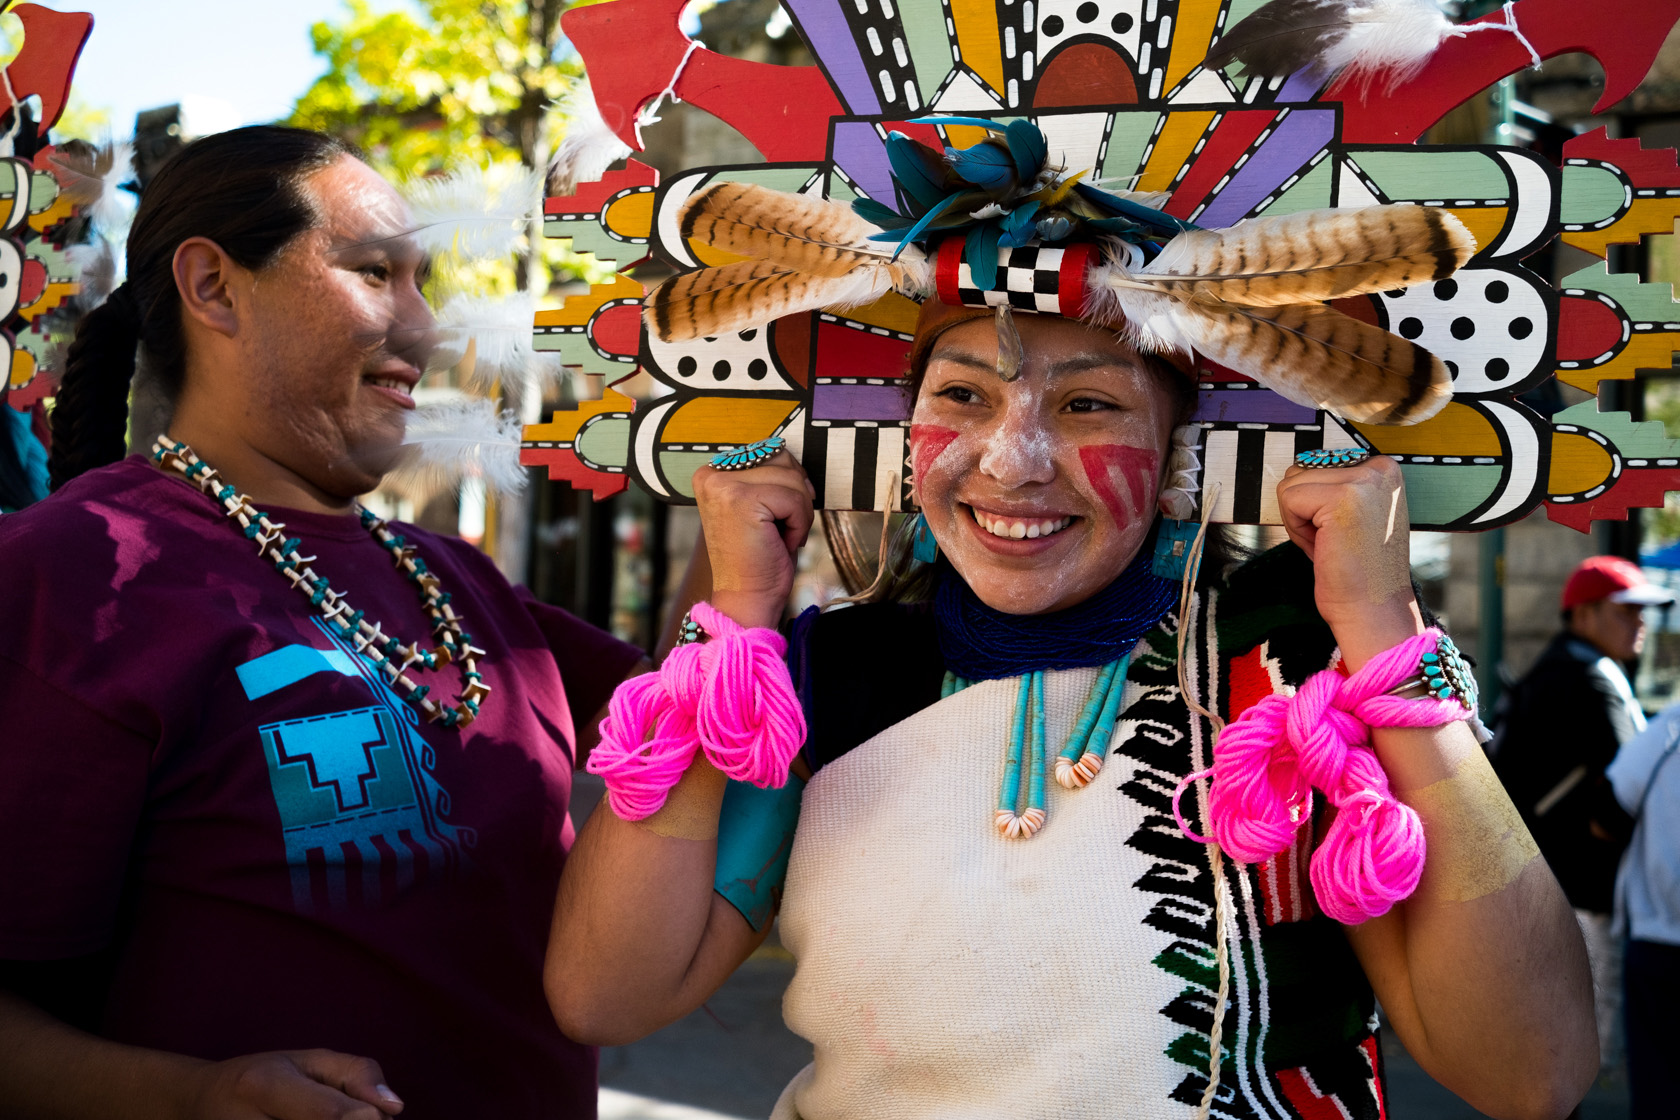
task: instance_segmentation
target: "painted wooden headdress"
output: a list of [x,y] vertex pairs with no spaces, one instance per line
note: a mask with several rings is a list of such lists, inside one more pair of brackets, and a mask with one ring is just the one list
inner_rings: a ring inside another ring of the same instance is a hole
[[[1544,418],[1517,398],[1553,377],[1586,390],[1652,365],[1666,368],[1680,340],[1680,311],[1669,288],[1595,264],[1554,285],[1521,262],[1556,237],[1595,254],[1670,228],[1680,208],[1676,154],[1591,132],[1568,141],[1562,168],[1521,147],[1416,147],[1422,131],[1496,80],[1546,56],[1586,50],[1607,72],[1601,110],[1636,86],[1680,11],[1680,0],[1635,4],[1614,22],[1590,17],[1575,0],[1520,0],[1487,19],[1455,27],[1421,0],[1262,4],[1257,0],[999,0],[995,3],[789,0],[785,8],[820,62],[816,68],[773,67],[707,52],[678,30],[681,0],[618,0],[568,12],[565,29],[584,57],[603,121],[633,148],[646,110],[664,92],[720,117],[757,145],[766,163],[690,169],[665,183],[637,160],[546,204],[546,233],[619,265],[618,276],[538,318],[536,346],[608,381],[600,397],[525,429],[523,460],[604,497],[635,481],[663,500],[688,501],[690,474],[719,449],[780,433],[803,459],[825,509],[901,508],[908,501],[905,374],[919,298],[939,293],[943,261],[947,299],[1021,304],[1076,275],[1083,315],[1104,292],[1135,330],[1146,301],[1181,321],[1155,342],[1194,354],[1202,398],[1192,423],[1205,481],[1220,481],[1214,521],[1264,524],[1278,519],[1268,487],[1300,450],[1361,446],[1395,456],[1406,473],[1414,527],[1468,529],[1508,524],[1543,504],[1551,518],[1581,528],[1680,489],[1680,441],[1589,401]],[[1418,240],[1433,257],[1390,288],[1300,286],[1283,306],[1325,322],[1349,322],[1439,361],[1420,400],[1301,389],[1208,334],[1208,307],[1240,306],[1230,269],[1208,267],[1210,247],[1262,245],[1294,223],[1296,244],[1324,250],[1309,213],[1336,208],[1345,226],[1371,234],[1403,210],[1444,235],[1445,246]],[[849,248],[882,247],[842,292],[819,274],[801,299],[763,303],[761,317],[676,320],[718,278],[751,283],[778,269],[774,253],[717,228],[774,193],[802,196],[813,214],[850,214]],[[626,273],[652,256],[679,272],[643,314],[644,287]],[[667,391],[639,404],[610,387],[640,367]],[[1014,179],[1004,198],[950,197],[985,185],[988,173]],[[1088,224],[1082,234],[1042,222],[1061,215]]]
[[[75,170],[75,161],[46,143],[47,133],[63,114],[77,60],[93,23],[87,13],[63,13],[34,4],[0,4],[19,18],[24,32],[21,50],[5,68],[0,113],[10,111],[0,163],[0,404],[25,413],[55,390],[58,361],[69,338],[69,324],[51,315],[90,280],[97,286],[100,274],[114,270],[114,261],[94,259],[80,247],[67,245],[73,219],[90,217],[101,209],[100,182]],[[31,97],[39,99],[39,119],[24,107]]]

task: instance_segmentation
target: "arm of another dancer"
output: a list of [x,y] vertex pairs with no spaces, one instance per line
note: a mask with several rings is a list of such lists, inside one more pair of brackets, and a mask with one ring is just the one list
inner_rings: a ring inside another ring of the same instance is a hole
[[[765,937],[769,927],[756,932],[735,907],[714,892],[718,818],[726,785],[721,774],[700,756],[672,792],[664,807],[643,821],[627,822],[605,807],[590,817],[569,857],[557,897],[545,971],[545,990],[559,1025],[573,1039],[603,1045],[624,1044],[687,1015],[708,998]],[[745,627],[776,627],[791,589],[795,558],[812,525],[814,491],[799,464],[784,451],[763,466],[729,473],[702,467],[694,479],[712,573],[711,604]]]
[[[1395,1031],[1423,1068],[1473,1106],[1495,1117],[1563,1117],[1585,1093],[1598,1067],[1590,974],[1584,948],[1572,911],[1466,723],[1434,729],[1376,729],[1372,740],[1395,794],[1420,814],[1428,847],[1427,865],[1414,896],[1382,917],[1348,928],[1348,936]],[[1424,629],[1409,577],[1408,519],[1402,475],[1394,461],[1381,456],[1351,468],[1289,471],[1279,485],[1279,502],[1290,537],[1314,560],[1316,605],[1336,636],[1349,671]]]

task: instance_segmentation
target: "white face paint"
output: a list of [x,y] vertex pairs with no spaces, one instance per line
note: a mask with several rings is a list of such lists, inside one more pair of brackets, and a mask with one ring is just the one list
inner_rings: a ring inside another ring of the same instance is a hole
[[996,376],[997,335],[991,320],[973,320],[947,329],[934,344],[913,415],[911,445],[918,502],[941,549],[985,604],[1014,614],[1040,614],[1078,604],[1108,585],[1134,558],[1153,520],[1175,419],[1173,395],[1153,369],[1116,335],[1056,316],[1022,315],[1016,318],[1026,354],[1020,378],[1006,383]]

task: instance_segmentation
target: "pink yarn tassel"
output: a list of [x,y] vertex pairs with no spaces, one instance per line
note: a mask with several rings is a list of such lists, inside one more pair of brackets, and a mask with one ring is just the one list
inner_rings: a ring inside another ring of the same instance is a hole
[[608,801],[614,813],[625,820],[643,820],[663,806],[668,794],[692,762],[699,746],[692,715],[672,703],[658,671],[622,681],[611,699],[607,717],[601,722],[601,738],[586,762],[586,769],[606,780]]
[[803,712],[785,663],[786,640],[769,629],[744,629],[706,603],[697,603],[690,616],[715,638],[704,646],[706,687],[700,694],[695,713],[700,740],[711,762],[729,777],[763,787],[784,786],[792,759],[807,737]]
[[1283,716],[1289,698],[1273,695],[1262,699],[1225,728],[1215,746],[1214,781],[1209,791],[1209,807],[1214,833],[1222,848],[1241,862],[1259,862],[1288,846],[1298,829],[1297,807],[1304,804],[1311,790],[1300,774],[1294,751],[1283,737]]
[[1216,744],[1208,802],[1213,836],[1236,860],[1260,863],[1288,847],[1310,817],[1311,789],[1322,789],[1338,813],[1310,863],[1310,878],[1322,909],[1334,919],[1351,925],[1382,914],[1415,891],[1426,859],[1425,836],[1416,812],[1393,797],[1384,771],[1369,744],[1371,727],[1433,727],[1470,718],[1473,713],[1455,701],[1398,698],[1389,692],[1416,673],[1422,655],[1435,650],[1440,631],[1432,629],[1377,656],[1350,678],[1328,669],[1305,680],[1293,697],[1266,696],[1226,727]]
[[601,726],[601,739],[585,767],[606,780],[611,808],[624,820],[641,820],[659,809],[700,750],[728,777],[766,787],[785,785],[791,761],[807,737],[803,711],[784,662],[785,641],[771,629],[746,629],[705,603],[695,603],[690,616],[712,639],[675,648],[657,672],[625,681],[616,690]]

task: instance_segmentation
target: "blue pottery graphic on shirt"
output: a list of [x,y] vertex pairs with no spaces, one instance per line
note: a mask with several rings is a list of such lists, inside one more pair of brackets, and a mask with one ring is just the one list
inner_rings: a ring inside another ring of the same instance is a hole
[[317,624],[335,649],[288,645],[238,667],[238,674],[249,699],[256,701],[326,670],[364,679],[376,704],[263,725],[258,729],[284,837],[295,906],[302,912],[376,903],[427,877],[454,872],[475,840],[474,830],[447,824],[451,798],[430,772],[437,761],[431,747],[414,732],[419,714],[391,691],[370,664],[324,626]]

